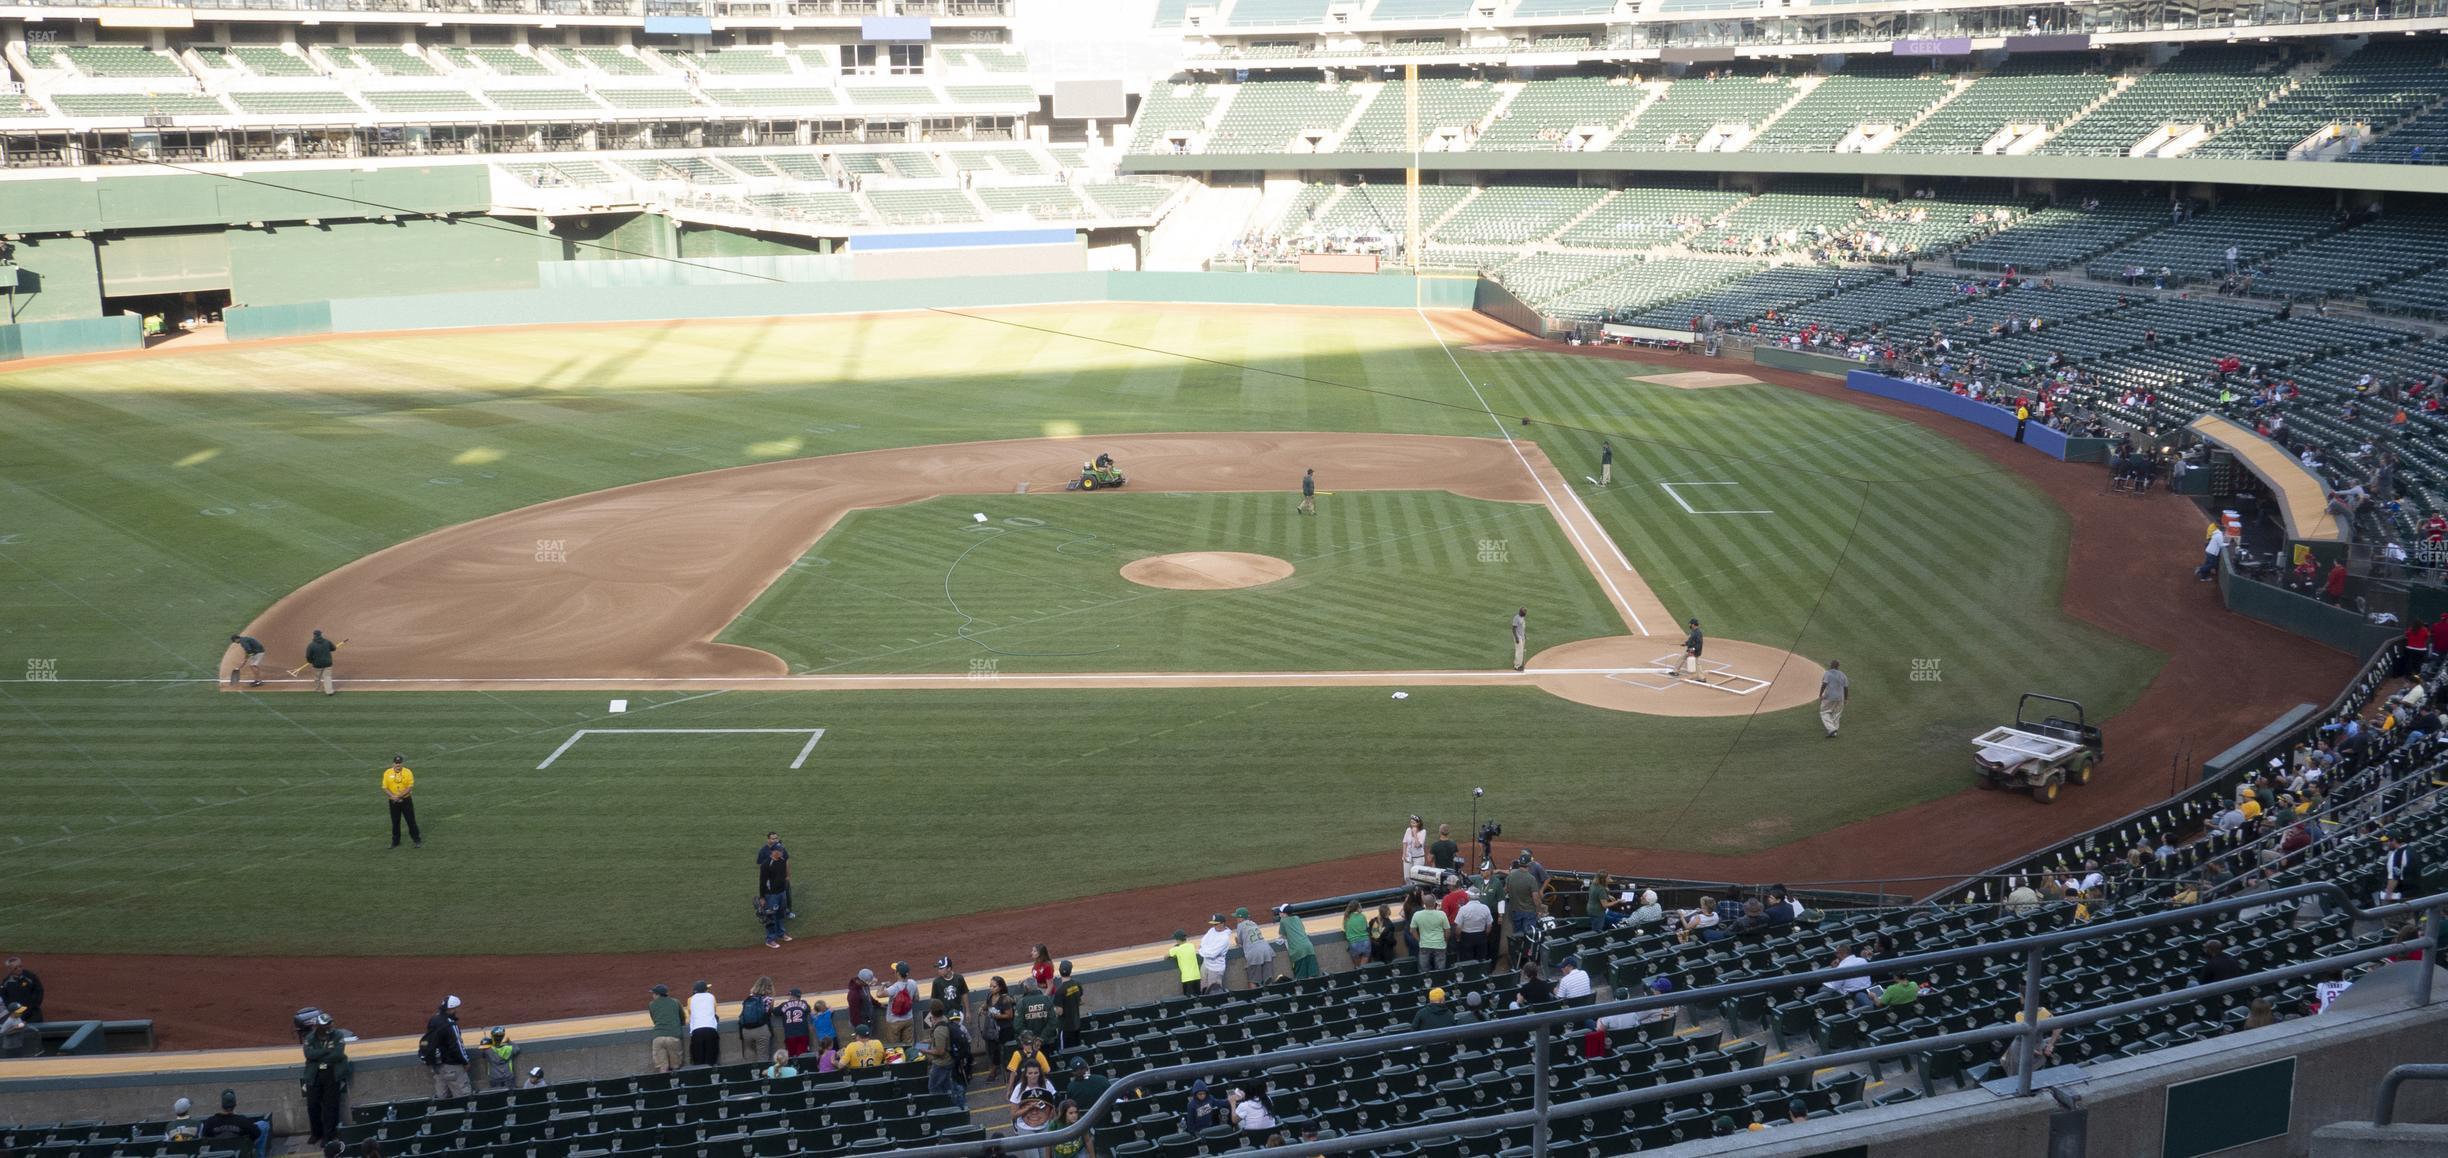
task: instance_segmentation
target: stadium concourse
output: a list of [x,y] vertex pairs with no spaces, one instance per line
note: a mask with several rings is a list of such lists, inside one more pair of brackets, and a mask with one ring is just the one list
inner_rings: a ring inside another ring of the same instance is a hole
[[[633,956],[463,955],[393,959],[47,955],[46,968],[88,994],[146,992],[159,1002],[162,1044],[181,1049],[254,1045],[295,1006],[291,994],[308,983],[326,1006],[349,1010],[360,1026],[420,1024],[435,991],[484,996],[483,1019],[516,1022],[587,1016],[624,1008],[647,983],[704,975],[736,979],[771,972],[829,989],[862,968],[950,954],[958,962],[1000,962],[1028,943],[1050,942],[1077,952],[1146,943],[1218,906],[1262,906],[1383,887],[1394,849],[1384,854],[908,926],[841,934],[795,945],[786,963],[758,949]],[[2172,787],[2164,774],[2202,736],[2245,735],[2300,702],[2326,699],[2355,669],[2350,657],[2297,636],[2232,616],[2195,584],[2171,582],[2197,563],[2198,518],[2189,502],[2165,493],[2141,503],[2103,488],[2098,465],[2050,461],[1928,410],[1846,391],[1818,376],[1755,365],[1744,372],[1776,385],[1837,398],[1943,434],[2044,490],[2072,521],[2064,599],[2070,613],[2168,653],[2170,661],[2137,703],[2105,726],[2120,772],[2021,819],[2016,840],[2034,848],[2084,831],[2158,800]],[[1969,787],[1954,795],[1743,856],[1539,844],[1547,864],[1687,880],[1828,882],[1834,887],[1917,894],[1909,881],[1969,876],[1996,862],[2001,848],[1985,814],[1989,796]],[[1454,340],[1700,369],[1722,369],[1722,359],[1542,341],[1483,317],[1455,322]],[[76,997],[62,996],[52,1012],[78,1016]]]

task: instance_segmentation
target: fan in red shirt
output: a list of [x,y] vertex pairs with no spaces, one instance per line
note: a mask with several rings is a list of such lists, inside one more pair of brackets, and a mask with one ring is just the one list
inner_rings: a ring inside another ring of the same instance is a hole
[[2399,675],[2410,677],[2424,666],[2429,659],[2432,636],[2429,625],[2418,621],[2406,631],[2399,666]]
[[2424,539],[2429,542],[2439,543],[2448,538],[2448,516],[2434,511],[2420,526]]
[[2347,583],[2347,572],[2342,562],[2334,562],[2327,576],[2324,585],[2324,593],[2327,600],[2333,603],[2342,602]]

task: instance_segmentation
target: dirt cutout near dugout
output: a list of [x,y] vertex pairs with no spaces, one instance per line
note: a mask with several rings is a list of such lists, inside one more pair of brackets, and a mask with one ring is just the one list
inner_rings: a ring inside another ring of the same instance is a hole
[[1667,373],[1656,373],[1636,376],[1636,380],[1662,385],[1677,389],[1704,389],[1745,385],[1760,385],[1759,380],[1748,375],[1715,371],[1682,371]]
[[1120,575],[1130,582],[1156,588],[1198,591],[1233,590],[1259,586],[1290,577],[1296,570],[1293,564],[1280,558],[1243,552],[1213,552],[1203,551],[1167,554],[1138,559],[1121,568]]

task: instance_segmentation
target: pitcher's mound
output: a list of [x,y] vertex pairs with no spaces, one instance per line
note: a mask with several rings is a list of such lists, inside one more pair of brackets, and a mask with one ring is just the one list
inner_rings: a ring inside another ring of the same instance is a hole
[[1290,562],[1269,556],[1234,552],[1186,552],[1142,558],[1124,566],[1120,573],[1128,581],[1151,587],[1185,590],[1223,590],[1254,587],[1289,577],[1296,570]]

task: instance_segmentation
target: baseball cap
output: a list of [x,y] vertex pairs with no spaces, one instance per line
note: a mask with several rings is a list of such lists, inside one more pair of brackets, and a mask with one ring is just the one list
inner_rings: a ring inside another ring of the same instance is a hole
[[796,987],[792,987],[787,991],[791,997],[798,997],[802,996],[802,992],[800,988]]
[[906,962],[900,961],[895,961],[892,966],[894,972],[899,975],[906,976],[909,970],[909,966]]
[[219,1100],[221,1107],[224,1111],[233,1110],[236,1106],[238,1099],[234,1089],[226,1089],[220,1092]]
[[855,1032],[858,1037],[867,1037],[872,1036],[873,1032],[872,1026],[868,1024],[863,1023],[855,1026]]
[[940,957],[935,964],[938,969],[948,969],[952,967],[952,960],[948,955]]
[[654,995],[659,996],[666,996],[670,993],[667,985],[658,983],[654,985],[650,988],[650,992]]
[[1188,933],[1182,929],[1176,929],[1173,934],[1173,939],[1178,942],[1187,940]]
[[700,993],[710,992],[710,982],[704,980],[700,980],[694,983],[693,992]]
[[530,1067],[528,1072],[528,1076],[533,1077],[541,1077],[544,1071],[541,1066]]
[[1067,959],[1058,964],[1058,973],[1063,976],[1069,976],[1073,971],[1073,963]]
[[460,1007],[462,1003],[460,998],[454,995],[445,996],[444,1009],[456,1009]]
[[189,1098],[181,1097],[175,1100],[172,1107],[174,1115],[181,1116],[188,1114],[193,1106]]
[[1220,924],[1225,922],[1226,918],[1222,913],[1213,913],[1210,918],[1210,924]]
[[1289,906],[1287,902],[1274,907],[1273,912],[1278,915],[1282,915],[1288,912]]
[[1670,992],[1675,988],[1670,978],[1661,976],[1651,979],[1648,983],[1648,987],[1652,993],[1662,994]]
[[1247,907],[1238,907],[1233,914],[1235,918],[1248,918],[1251,914]]
[[1478,1009],[1483,1005],[1484,997],[1480,992],[1473,991],[1465,995],[1464,1003],[1467,1008]]

